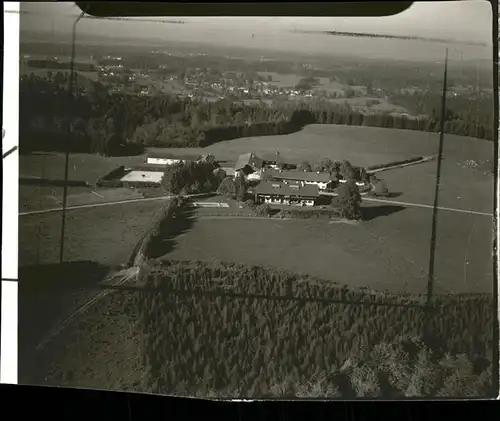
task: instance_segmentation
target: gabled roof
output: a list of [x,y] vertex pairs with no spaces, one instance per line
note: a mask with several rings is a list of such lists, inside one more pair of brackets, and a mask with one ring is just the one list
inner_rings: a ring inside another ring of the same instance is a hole
[[293,171],[273,171],[271,174],[272,177],[279,180],[297,180],[307,182],[324,182],[326,183],[335,179],[336,177],[326,172],[321,172],[319,173],[315,172]]
[[247,153],[239,156],[236,162],[234,167],[236,171],[243,169],[244,167],[249,166],[253,168],[254,169],[261,169],[263,166],[263,159],[257,156],[253,153]]
[[280,195],[285,196],[308,197],[319,197],[319,188],[314,185],[307,185],[300,187],[295,188],[280,182],[263,182],[258,185],[254,190],[256,194],[265,195]]

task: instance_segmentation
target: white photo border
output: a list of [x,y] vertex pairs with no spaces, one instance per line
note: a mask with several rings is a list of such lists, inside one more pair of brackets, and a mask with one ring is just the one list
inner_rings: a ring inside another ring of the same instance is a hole
[[[4,2],[4,48],[3,97],[3,135],[2,144],[3,166],[2,242],[1,328],[0,347],[0,383],[17,384],[18,380],[18,211],[19,143],[19,61],[20,2]],[[13,152],[4,157],[9,150]]]

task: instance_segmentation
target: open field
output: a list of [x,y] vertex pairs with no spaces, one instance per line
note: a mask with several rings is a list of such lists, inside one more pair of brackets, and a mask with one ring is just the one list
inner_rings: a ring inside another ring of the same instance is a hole
[[[351,225],[305,220],[282,221],[271,219],[266,220],[244,219],[203,219],[201,214],[190,230],[175,239],[176,244],[165,258],[177,260],[226,261],[274,267],[354,286],[364,286],[378,290],[388,290],[395,292],[424,293],[426,289],[429,253],[429,245],[432,211],[425,209],[407,208],[385,205],[368,205],[366,215],[370,220],[358,225]],[[439,220],[437,236],[436,293],[491,293],[493,284],[492,247],[492,220],[488,217],[448,213]]]
[[[494,176],[480,171],[459,167],[452,156],[446,156],[442,163],[439,202],[439,206],[469,210],[494,214]],[[390,191],[401,193],[396,200],[431,205],[433,201],[437,170],[437,161],[430,161],[410,166],[381,172],[376,175],[385,180]],[[447,218],[443,214],[440,218]]]
[[[82,187],[68,187],[67,206],[73,206],[102,203],[114,202],[126,200],[141,199],[143,195],[134,190],[125,188],[97,188],[97,189]],[[31,186],[21,185],[19,192],[19,212],[27,212],[62,207],[63,197],[63,187],[35,186]]]
[[[389,161],[406,159],[417,155],[424,156],[436,154],[438,149],[439,134],[406,130],[336,125],[313,124],[306,127],[300,131],[289,135],[277,135],[241,138],[217,143],[204,148],[169,148],[168,152],[181,154],[186,153],[201,154],[210,152],[222,160],[235,160],[238,155],[251,151],[265,158],[274,158],[278,149],[286,161],[299,163],[304,160],[316,161],[325,156],[334,160],[348,159],[354,165],[367,166],[385,163]],[[493,143],[484,140],[474,139],[453,135],[445,135],[444,156],[452,160],[465,159],[493,159]]]
[[[160,201],[153,201],[69,211],[67,215],[66,230],[65,261],[91,261],[107,265],[119,265],[126,262],[135,245],[145,228],[161,205]],[[59,256],[59,243],[61,220],[61,213],[22,216],[19,225],[19,267],[38,263],[45,264],[57,263]]]

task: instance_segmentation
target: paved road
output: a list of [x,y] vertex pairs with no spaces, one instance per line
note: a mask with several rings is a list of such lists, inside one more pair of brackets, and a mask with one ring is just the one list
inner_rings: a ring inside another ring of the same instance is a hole
[[[172,196],[161,196],[163,197],[132,199],[120,201],[99,203],[73,206],[68,206],[66,210],[73,210],[91,208],[124,204],[168,199]],[[369,201],[381,203],[385,203],[403,206],[433,209],[433,206],[424,204],[389,200],[380,198],[381,199],[363,197],[363,201]],[[470,210],[455,208],[443,207],[439,206],[438,210],[454,212],[492,217],[493,213],[488,213]],[[62,211],[62,207],[56,208],[34,211],[20,212],[18,216],[23,216],[58,212]],[[191,195],[194,196],[201,196],[199,195]]]

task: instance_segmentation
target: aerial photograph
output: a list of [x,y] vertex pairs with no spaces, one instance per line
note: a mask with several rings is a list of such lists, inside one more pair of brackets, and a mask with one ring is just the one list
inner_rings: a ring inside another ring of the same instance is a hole
[[378,17],[305,17],[227,16],[97,17],[83,12],[76,3],[21,2],[19,84],[19,384],[122,391],[210,399],[333,399],[484,398],[498,396],[498,343],[494,251],[495,135],[492,8],[487,0],[455,2],[416,2],[400,14]]

